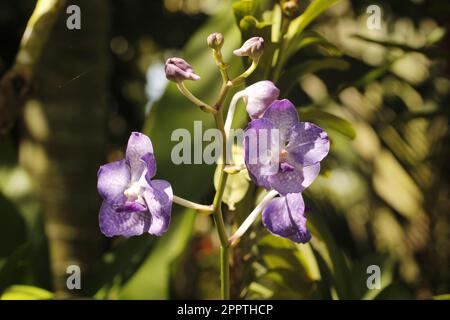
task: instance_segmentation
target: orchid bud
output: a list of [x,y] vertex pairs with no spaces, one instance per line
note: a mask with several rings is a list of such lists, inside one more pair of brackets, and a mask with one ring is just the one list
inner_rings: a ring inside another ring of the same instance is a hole
[[191,80],[196,81],[200,79],[200,78],[193,70],[190,64],[187,63],[184,59],[173,57],[166,60],[164,71],[165,69],[166,78],[171,81],[177,82],[177,83],[181,82],[185,80]]
[[300,9],[300,7],[298,1],[299,0],[285,0],[281,2],[282,4],[282,10],[284,14],[288,17],[293,17],[297,15]]
[[261,117],[267,109],[278,97],[280,92],[278,88],[270,81],[265,80],[257,82],[250,86],[245,89],[243,93],[243,98],[246,103],[246,109],[251,119],[256,119]]
[[221,48],[224,42],[224,38],[222,34],[217,32],[210,34],[207,38],[207,43],[210,48],[218,50]]
[[234,50],[233,53],[238,56],[247,56],[257,61],[259,59],[263,52],[264,46],[264,39],[261,37],[253,37],[244,42],[244,43],[241,48]]

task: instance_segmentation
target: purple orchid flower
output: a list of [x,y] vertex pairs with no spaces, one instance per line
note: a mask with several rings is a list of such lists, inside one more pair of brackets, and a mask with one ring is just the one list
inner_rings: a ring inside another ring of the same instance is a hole
[[[278,191],[282,195],[301,192],[311,184],[320,172],[320,162],[329,152],[329,141],[327,133],[316,125],[308,122],[299,122],[297,111],[288,99],[274,101],[264,114],[262,118],[251,121],[247,127],[244,144],[245,150],[245,162],[250,176],[257,185]],[[253,135],[256,139],[249,139]],[[275,132],[277,135],[271,134]]]
[[274,199],[272,199],[264,208],[262,214],[262,221],[264,226],[274,235],[286,238],[297,243],[306,243],[312,238],[306,227],[306,218],[304,213],[305,205],[301,193],[291,193]]
[[98,172],[98,192],[104,200],[100,209],[99,222],[102,233],[109,237],[121,235],[127,237],[140,235],[146,232],[159,237],[166,232],[170,223],[173,195],[170,183],[164,180],[151,180],[156,172],[156,164],[151,141],[146,135],[134,131],[130,136],[127,147],[125,159],[101,166]]

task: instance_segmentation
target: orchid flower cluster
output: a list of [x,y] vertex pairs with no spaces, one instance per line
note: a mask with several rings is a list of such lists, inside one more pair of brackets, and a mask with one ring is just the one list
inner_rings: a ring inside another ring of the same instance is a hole
[[[222,151],[223,163],[219,164],[220,177],[213,203],[209,205],[198,204],[174,195],[170,183],[164,180],[153,179],[156,173],[156,162],[150,137],[134,131],[129,138],[125,159],[101,166],[98,172],[98,190],[103,200],[99,219],[101,231],[107,236],[135,236],[147,233],[157,236],[164,235],[170,224],[172,203],[213,214],[221,243],[222,258],[228,270],[228,248],[236,244],[262,212],[262,222],[266,229],[275,235],[289,239],[297,243],[306,243],[312,238],[306,227],[305,206],[302,193],[314,180],[319,174],[321,161],[328,153],[330,145],[327,133],[315,124],[307,122],[300,122],[296,108],[289,100],[279,98],[280,91],[272,82],[267,80],[256,82],[233,96],[224,122],[222,107],[231,88],[241,85],[257,67],[264,48],[264,40],[260,37],[249,38],[241,47],[233,52],[237,56],[248,57],[251,61],[249,68],[237,77],[232,79],[228,76],[228,64],[224,62],[221,50],[224,40],[223,34],[213,33],[207,39],[223,81],[219,95],[215,104],[208,104],[197,97],[185,86],[184,82],[201,80],[190,64],[181,58],[174,57],[167,60],[165,66],[166,77],[175,83],[182,94],[202,110],[213,115],[225,143],[229,139],[231,126],[238,100],[242,99],[246,106],[246,110],[251,120],[247,125],[243,142],[244,148],[245,167],[236,169],[226,165],[226,148]],[[222,197],[228,175],[236,173],[241,170],[247,170],[250,178],[257,185],[267,190],[264,197],[233,235],[228,236],[222,214]],[[222,284],[227,292],[227,270],[223,270]],[[251,141],[251,135],[256,139],[256,144]]]

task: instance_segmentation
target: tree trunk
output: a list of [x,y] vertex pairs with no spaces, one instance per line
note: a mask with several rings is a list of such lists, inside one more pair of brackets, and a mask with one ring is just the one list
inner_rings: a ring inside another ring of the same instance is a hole
[[23,133],[20,144],[20,161],[31,173],[41,200],[45,221],[45,227],[49,243],[54,289],[58,297],[82,295],[82,290],[69,290],[66,285],[68,265],[78,265],[81,270],[81,287],[91,271],[94,262],[101,256],[102,240],[98,225],[99,198],[96,189],[96,175],[99,165],[103,162],[106,137],[105,127],[107,112],[106,106],[108,79],[108,45],[109,15],[107,0],[80,0],[70,2],[79,6],[81,10],[81,30],[69,30],[66,26],[66,20],[69,16],[64,7],[52,32],[35,75],[36,95],[25,105],[23,121]]

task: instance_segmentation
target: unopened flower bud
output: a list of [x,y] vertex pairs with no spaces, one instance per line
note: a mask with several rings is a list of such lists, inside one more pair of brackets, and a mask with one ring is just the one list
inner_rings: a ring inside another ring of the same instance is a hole
[[196,81],[200,79],[200,77],[193,70],[190,64],[189,64],[183,59],[175,57],[167,59],[165,66],[165,70],[166,78],[171,81],[177,82],[181,82],[185,80],[191,80]]
[[247,56],[253,59],[253,60],[257,60],[259,59],[263,52],[264,46],[264,39],[261,37],[253,37],[244,42],[244,43],[241,48],[234,50],[233,53],[238,56]]
[[280,92],[278,88],[270,81],[266,80],[257,82],[250,86],[245,89],[243,93],[243,98],[246,103],[246,109],[251,119],[256,119],[261,117],[267,109],[278,97]]
[[300,7],[298,1],[299,0],[286,0],[282,1],[282,10],[285,15],[289,17],[293,17],[299,13]]
[[221,48],[224,42],[224,38],[222,34],[217,32],[210,34],[207,38],[207,43],[210,48],[215,49],[217,50]]

